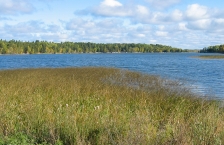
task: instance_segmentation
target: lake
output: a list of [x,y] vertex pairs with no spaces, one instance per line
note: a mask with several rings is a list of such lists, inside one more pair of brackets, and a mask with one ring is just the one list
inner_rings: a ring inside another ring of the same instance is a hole
[[108,54],[104,54],[101,53],[97,54],[45,54],[23,55],[0,55],[0,70],[9,69],[34,68],[44,68],[49,67],[53,68],[64,67],[77,67],[94,66],[113,67],[131,70],[149,74],[158,75],[164,78],[175,80],[179,80],[182,82],[186,83],[186,86],[190,87],[193,92],[203,95],[208,95],[213,96],[217,99],[224,99],[224,59],[214,59],[214,60],[194,58],[194,56],[203,55],[209,55],[211,54],[188,53],[128,53]]

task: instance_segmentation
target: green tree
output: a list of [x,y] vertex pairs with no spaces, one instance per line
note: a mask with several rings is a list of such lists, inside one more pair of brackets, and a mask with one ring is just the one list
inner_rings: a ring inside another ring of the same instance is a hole
[[224,53],[224,45],[220,45],[219,47],[219,51],[220,53]]

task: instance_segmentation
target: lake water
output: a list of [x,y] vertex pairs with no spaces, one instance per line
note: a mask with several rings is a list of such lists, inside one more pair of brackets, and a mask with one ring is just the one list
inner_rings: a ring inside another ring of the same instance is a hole
[[[146,53],[148,54],[140,53],[133,54],[131,53],[121,53],[119,54],[47,54],[25,55],[0,55],[0,70],[8,69],[29,68],[44,68],[49,67],[53,68],[62,67],[75,67],[94,66],[113,67],[127,69],[160,76],[166,78],[170,79],[179,80],[187,84],[191,88],[193,92],[198,93],[202,95],[211,95],[218,99],[224,99],[224,59],[206,60],[195,58],[193,56],[203,55],[198,53]],[[202,54],[204,55],[211,55],[209,54]]]

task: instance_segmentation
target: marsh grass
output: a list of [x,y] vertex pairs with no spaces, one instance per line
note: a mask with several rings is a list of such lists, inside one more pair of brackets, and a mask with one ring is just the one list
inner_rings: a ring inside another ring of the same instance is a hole
[[208,59],[224,59],[224,55],[200,55],[202,56],[198,56],[195,58]]
[[40,69],[8,70],[0,71],[0,144],[83,144],[90,144],[94,145],[101,144],[119,144],[123,145],[136,144],[224,144],[224,113],[223,108],[219,107],[219,102],[210,100],[203,100],[194,95],[188,90],[180,86],[178,82],[168,81],[155,76],[151,76],[129,71],[109,68],[65,68],[61,69]]

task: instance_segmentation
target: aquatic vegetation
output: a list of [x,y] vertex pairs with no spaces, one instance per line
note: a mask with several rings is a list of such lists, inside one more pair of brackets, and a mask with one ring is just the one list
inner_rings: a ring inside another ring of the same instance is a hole
[[103,144],[196,144],[224,144],[224,111],[219,101],[201,99],[193,94],[187,89],[182,87],[179,82],[165,80],[158,77],[125,70],[110,68],[60,68],[56,69],[38,69],[6,70],[0,71],[0,144]]
[[206,59],[224,59],[224,55],[200,55],[202,56],[197,56],[197,58]]

